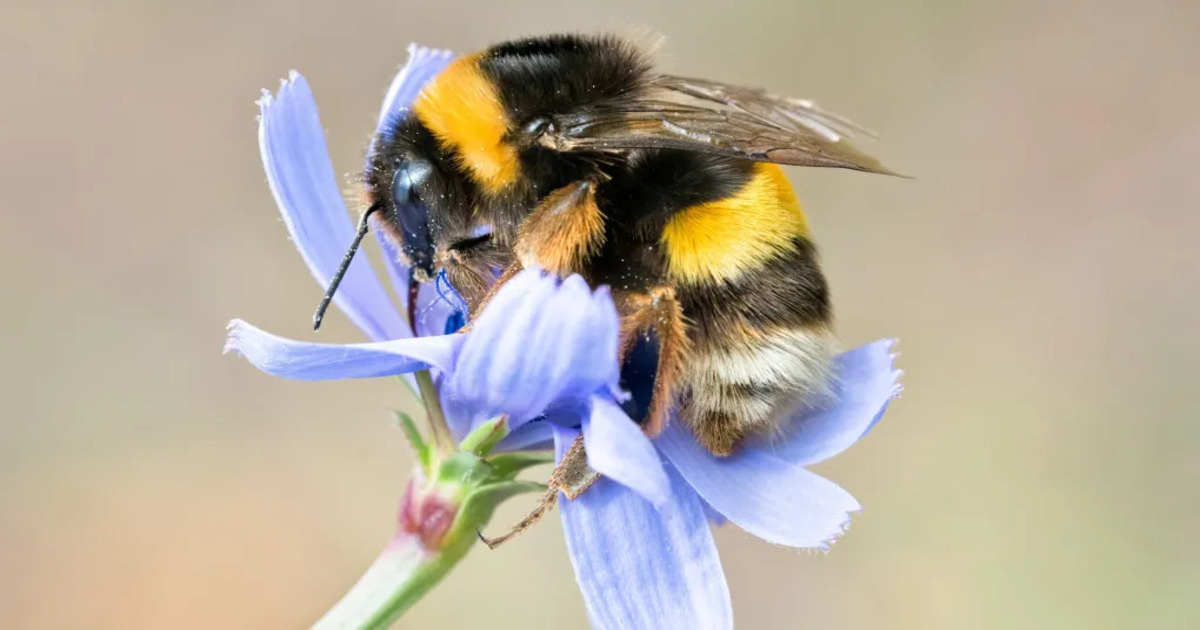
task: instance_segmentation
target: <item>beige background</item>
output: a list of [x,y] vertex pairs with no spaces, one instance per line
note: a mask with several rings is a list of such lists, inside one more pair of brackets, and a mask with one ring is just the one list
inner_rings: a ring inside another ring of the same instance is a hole
[[[314,619],[354,580],[389,535],[410,457],[386,410],[405,399],[392,381],[299,384],[270,378],[220,351],[225,321],[238,315],[282,334],[304,337],[319,292],[285,236],[258,162],[254,98],[294,67],[306,73],[318,97],[338,172],[357,170],[380,97],[410,40],[467,51],[512,36],[568,29],[651,27],[669,36],[663,64],[672,71],[760,85],[817,100],[882,132],[885,140],[869,147],[916,182],[836,172],[791,171],[823,248],[847,345],[885,336],[901,337],[907,392],[867,441],[818,469],[856,494],[867,509],[830,555],[776,549],[730,527],[717,533],[741,628],[1200,628],[1200,435],[1195,388],[1199,336],[1200,128],[1200,5],[1193,1],[848,2],[844,1],[688,2],[671,7],[641,0],[476,2],[165,2],[4,0],[0,7],[0,389],[0,628],[296,628]],[[479,551],[399,625],[408,628],[577,628],[585,622],[557,523],[552,521],[502,551]],[[338,314],[320,337],[353,342],[359,334]]]

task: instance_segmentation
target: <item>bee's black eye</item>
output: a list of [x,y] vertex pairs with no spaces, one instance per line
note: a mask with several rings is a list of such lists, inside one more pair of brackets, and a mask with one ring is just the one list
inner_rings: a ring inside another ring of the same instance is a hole
[[530,141],[535,140],[546,133],[554,131],[553,122],[549,117],[539,116],[529,120],[523,127],[522,130],[526,136]]
[[409,168],[403,167],[398,168],[394,175],[392,188],[393,200],[398,205],[408,203],[415,193]]
[[398,165],[393,178],[393,198],[396,204],[416,203],[419,196],[419,190],[426,185],[432,174],[432,165],[425,161],[418,160],[404,161]]
[[393,177],[392,188],[395,221],[404,237],[402,248],[411,261],[414,267],[425,272],[430,277],[433,272],[433,245],[429,219],[429,209],[421,200],[421,191],[432,173],[432,166],[427,162],[414,160],[402,163],[397,169]]

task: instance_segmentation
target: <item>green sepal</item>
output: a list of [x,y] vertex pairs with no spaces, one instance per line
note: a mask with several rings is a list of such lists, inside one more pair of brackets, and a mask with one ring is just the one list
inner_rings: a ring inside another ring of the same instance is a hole
[[510,433],[507,424],[507,416],[502,415],[481,424],[469,433],[460,444],[460,450],[474,453],[480,456],[487,456],[501,440]]
[[397,421],[409,442],[415,451],[422,470],[426,475],[430,475],[431,457],[431,450],[418,430],[414,421],[410,415],[400,410],[393,410]]
[[[554,453],[532,451],[503,453],[488,457],[498,442],[509,434],[505,417],[501,416],[481,425],[462,441],[460,452],[445,453],[426,443],[411,417],[402,411],[395,411],[396,418],[417,453],[421,469],[415,472],[416,485],[409,488],[414,500],[434,500],[457,504],[458,508],[450,527],[425,557],[404,558],[384,553],[343,599],[349,606],[340,603],[315,626],[320,629],[351,627],[370,630],[381,630],[389,626],[441,580],[463,558],[479,539],[479,531],[485,527],[499,505],[512,497],[527,493],[544,493],[548,486],[534,481],[514,479],[518,474],[529,467],[552,462]],[[413,535],[401,532],[398,537]]]
[[469,494],[476,488],[490,482],[494,475],[492,467],[474,453],[468,452],[456,452],[441,460],[436,471],[435,481],[439,486],[453,490],[449,494],[462,498]]
[[524,451],[497,454],[486,460],[493,467],[496,476],[502,479],[511,479],[524,470],[539,465],[553,463],[555,456],[553,452],[545,451]]

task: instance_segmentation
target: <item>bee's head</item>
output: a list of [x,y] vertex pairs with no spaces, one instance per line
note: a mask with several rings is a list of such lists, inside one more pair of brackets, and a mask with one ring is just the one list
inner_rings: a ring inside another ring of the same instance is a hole
[[369,226],[366,217],[374,215],[377,220],[374,225],[385,232],[386,237],[396,245],[410,267],[413,281],[426,282],[436,277],[440,251],[472,232],[472,189],[468,178],[460,173],[450,156],[446,155],[430,132],[412,116],[386,126],[372,141],[363,178],[367,206],[354,241],[350,245],[341,267],[331,280],[324,299],[314,318],[314,325],[319,327],[322,317]]
[[413,116],[382,132],[373,142],[365,178],[367,202],[379,208],[381,220],[378,224],[399,247],[416,280],[423,282],[433,279],[438,271],[439,252],[470,231],[472,193],[470,183],[425,127]]

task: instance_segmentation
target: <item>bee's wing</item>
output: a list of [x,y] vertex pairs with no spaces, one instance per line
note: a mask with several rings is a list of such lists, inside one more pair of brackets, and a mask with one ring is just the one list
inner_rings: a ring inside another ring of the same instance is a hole
[[661,75],[651,83],[657,88],[677,93],[683,96],[705,101],[761,118],[765,121],[782,127],[811,131],[833,142],[862,134],[876,139],[878,135],[842,116],[822,110],[811,100],[786,97],[771,94],[761,89],[730,85],[709,80]]
[[646,148],[670,148],[697,151],[790,165],[846,168],[876,173],[895,174],[874,158],[861,152],[843,140],[857,133],[874,135],[845,118],[820,110],[812,102],[773,95],[761,90],[728,85],[705,80],[664,76],[655,77],[648,89],[636,97],[592,106],[583,111],[554,117],[554,128],[541,138],[542,144],[561,151],[604,151]]

